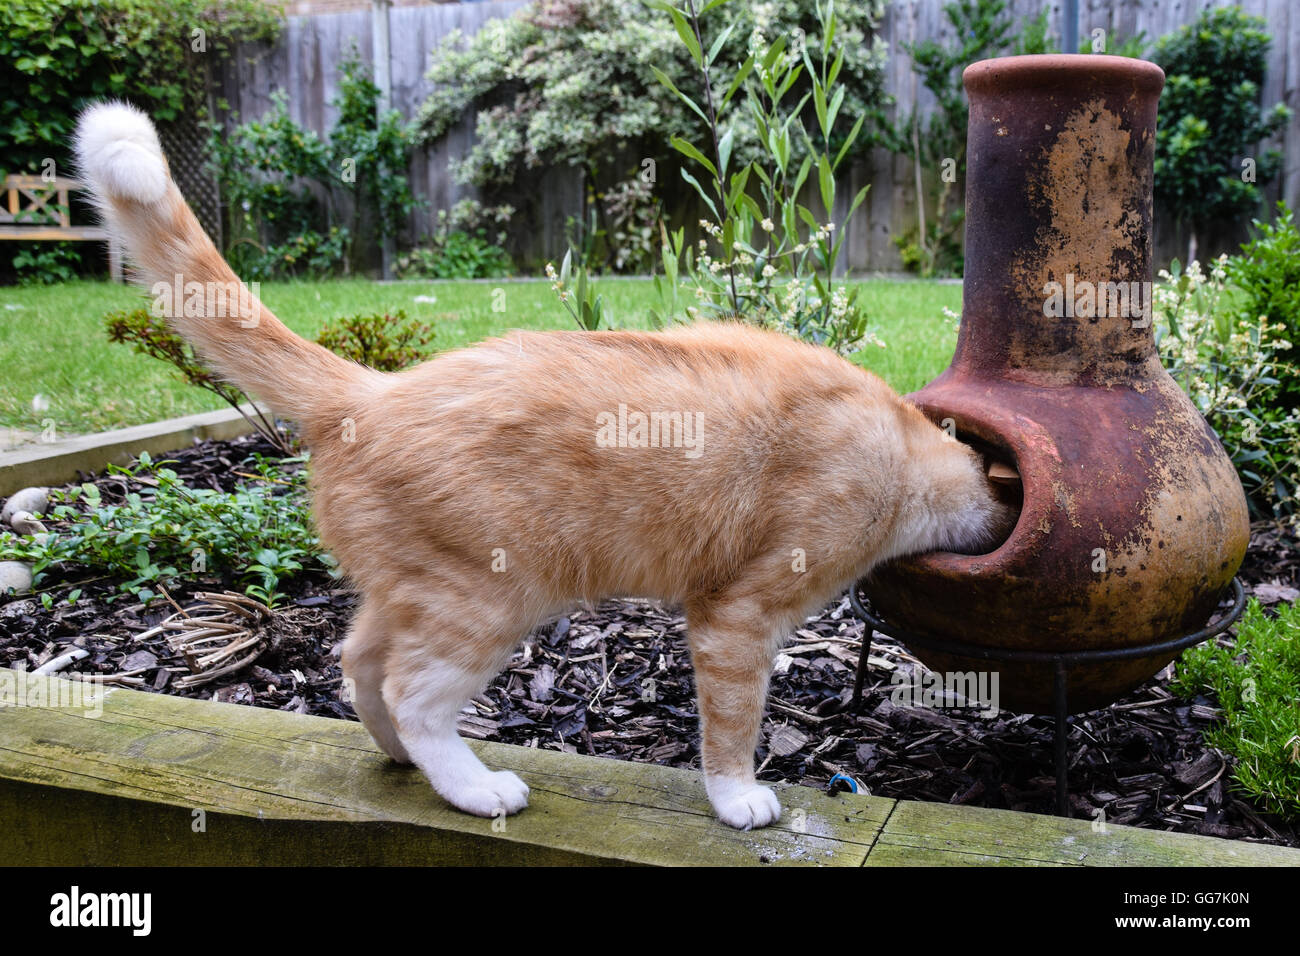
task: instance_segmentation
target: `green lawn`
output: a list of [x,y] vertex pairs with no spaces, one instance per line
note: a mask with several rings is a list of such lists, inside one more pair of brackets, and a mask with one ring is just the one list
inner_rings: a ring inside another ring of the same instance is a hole
[[[105,282],[82,281],[50,287],[5,287],[0,295],[0,427],[39,430],[44,419],[53,419],[59,436],[97,431],[223,407],[218,398],[181,382],[168,365],[107,342],[102,321],[105,312],[148,304],[139,291]],[[342,315],[400,309],[435,326],[439,348],[457,348],[512,328],[555,329],[574,327],[544,279],[480,284],[457,281],[386,283],[358,279],[264,284],[260,292],[265,303],[296,332],[312,338],[325,320]],[[888,348],[869,348],[856,359],[903,392],[919,387],[947,366],[956,336],[942,308],[960,309],[960,286],[927,282],[871,280],[863,282],[860,297]],[[650,280],[610,280],[598,282],[611,326],[646,327],[646,310],[658,302]],[[495,288],[504,289],[503,311],[493,311]],[[34,396],[43,396],[49,407],[38,412],[32,405]],[[431,296],[436,302],[417,302],[415,298]]]

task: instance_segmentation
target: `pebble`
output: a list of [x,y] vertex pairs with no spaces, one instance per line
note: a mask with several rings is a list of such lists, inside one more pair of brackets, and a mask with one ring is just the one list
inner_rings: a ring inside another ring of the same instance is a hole
[[16,492],[9,497],[0,513],[0,522],[10,524],[16,512],[44,513],[48,500],[49,489],[44,487],[29,487]]
[[30,591],[33,581],[33,577],[30,567],[23,562],[11,561],[1,561],[0,566],[0,595],[7,594],[11,588],[19,595]]

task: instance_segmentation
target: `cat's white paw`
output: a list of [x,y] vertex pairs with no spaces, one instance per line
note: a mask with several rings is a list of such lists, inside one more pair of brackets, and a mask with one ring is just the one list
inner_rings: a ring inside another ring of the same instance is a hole
[[495,817],[503,812],[509,816],[523,809],[528,805],[529,788],[517,775],[509,770],[478,775],[461,785],[440,790],[440,794],[451,804],[464,812],[483,817]]
[[707,787],[711,802],[720,820],[733,828],[747,830],[765,827],[779,819],[782,811],[779,801],[772,790],[759,784],[715,778],[709,781]]

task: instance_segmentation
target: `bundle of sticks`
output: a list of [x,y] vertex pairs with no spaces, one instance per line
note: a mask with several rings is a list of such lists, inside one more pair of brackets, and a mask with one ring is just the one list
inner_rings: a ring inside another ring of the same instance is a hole
[[175,686],[186,689],[201,686],[253,663],[269,646],[270,640],[266,626],[273,618],[273,613],[264,605],[246,596],[230,592],[218,593],[200,592],[195,595],[203,603],[188,609],[179,609],[152,629],[137,636],[137,641],[162,634],[168,646],[186,661],[190,674],[178,678]]

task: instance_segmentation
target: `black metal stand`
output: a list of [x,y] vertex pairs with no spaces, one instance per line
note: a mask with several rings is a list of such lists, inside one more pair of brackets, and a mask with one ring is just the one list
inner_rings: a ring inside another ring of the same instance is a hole
[[871,632],[878,631],[907,645],[914,645],[954,656],[1004,662],[1046,663],[1054,666],[1053,705],[1055,724],[1056,804],[1058,815],[1068,817],[1067,740],[1067,678],[1070,667],[1079,664],[1132,659],[1177,652],[1220,634],[1238,619],[1246,604],[1245,589],[1235,577],[1232,582],[1233,604],[1228,612],[1200,630],[1176,639],[1145,645],[1103,650],[1057,652],[994,648],[958,641],[937,639],[901,631],[881,620],[865,606],[859,593],[860,582],[850,589],[850,602],[854,611],[866,624],[851,704],[855,708],[860,701],[867,667]]

